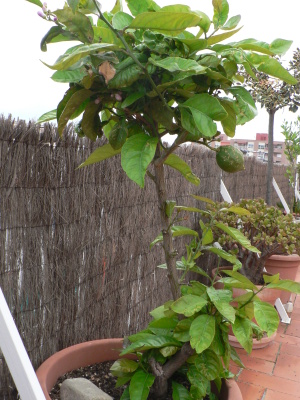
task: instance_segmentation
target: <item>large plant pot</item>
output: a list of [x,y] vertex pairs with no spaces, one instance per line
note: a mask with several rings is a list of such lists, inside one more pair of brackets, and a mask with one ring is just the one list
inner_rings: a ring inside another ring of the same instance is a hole
[[[58,378],[66,373],[76,369],[97,363],[108,361],[113,361],[119,358],[119,353],[122,348],[122,339],[102,339],[93,341],[86,342],[69,347],[56,353],[45,361],[38,369],[36,372],[37,376],[45,396],[46,400],[51,400],[49,393],[58,380]],[[224,380],[219,399],[222,400],[243,400],[242,395],[237,383],[232,379],[228,380]],[[136,358],[133,356],[125,356],[128,358]]]
[[[265,289],[257,295],[262,301],[267,302],[273,306],[274,306],[277,298],[279,298],[282,292],[281,290],[273,289]],[[266,347],[272,343],[276,339],[277,331],[271,337],[264,336],[261,340],[253,339],[253,345],[252,350],[260,349]],[[232,270],[233,268],[231,265],[226,267],[222,267],[216,268],[212,270],[212,275],[215,279],[215,283],[214,285],[216,289],[220,289],[224,288],[224,284],[220,282],[221,276],[217,275],[217,271],[222,274],[222,270]],[[243,348],[240,344],[233,334],[229,334],[229,341],[232,346],[236,348]],[[246,293],[246,290],[237,288],[233,288],[233,298],[240,296]],[[260,285],[256,285],[259,290],[262,286]],[[268,271],[265,275],[272,275]]]
[[[279,273],[281,279],[287,279],[295,281],[300,263],[300,259],[299,255],[295,254],[289,255],[274,255],[268,258],[265,263],[265,267],[268,272],[274,275]],[[290,299],[291,293],[286,291],[282,291],[280,297],[283,304],[286,304]]]

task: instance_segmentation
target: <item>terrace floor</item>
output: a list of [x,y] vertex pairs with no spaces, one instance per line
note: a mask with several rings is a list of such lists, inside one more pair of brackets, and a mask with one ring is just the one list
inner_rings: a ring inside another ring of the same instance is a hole
[[[292,321],[289,325],[281,323],[280,324],[275,341],[268,346],[262,349],[255,350],[249,355],[242,349],[237,349],[246,369],[242,369],[236,366],[233,372],[237,374],[236,378],[243,395],[243,400],[291,400],[300,399],[300,295],[294,296],[290,297],[294,304],[293,312],[289,315]],[[297,281],[300,282],[300,270],[297,277]]]

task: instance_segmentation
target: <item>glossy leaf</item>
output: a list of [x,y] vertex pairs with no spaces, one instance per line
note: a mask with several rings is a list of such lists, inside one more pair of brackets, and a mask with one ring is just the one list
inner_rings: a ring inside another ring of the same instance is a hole
[[179,32],[189,27],[197,26],[202,19],[194,13],[184,13],[162,12],[144,12],[146,13],[138,14],[129,26],[129,28],[138,29],[150,29],[157,30],[161,32]]
[[224,33],[216,35],[210,36],[207,40],[208,46],[211,46],[215,44],[223,41],[232,36],[239,31],[242,27],[239,28],[234,30],[228,31]]
[[155,378],[152,374],[147,373],[142,370],[138,370],[133,376],[130,383],[129,388],[130,400],[146,400],[148,397],[150,389],[154,382]]
[[123,10],[122,0],[116,0],[115,4],[112,10],[111,9],[111,14],[115,14],[120,11],[124,11]]
[[212,315],[204,314],[199,316],[192,322],[190,330],[191,342],[190,340],[191,347],[195,349],[198,354],[207,349],[211,344],[214,338],[215,332],[215,319]]
[[241,19],[241,16],[239,15],[237,15],[232,17],[220,28],[223,30],[231,30],[235,28],[239,23]]
[[130,179],[137,183],[140,187],[144,187],[146,170],[154,157],[158,140],[157,138],[152,138],[145,134],[139,134],[130,137],[122,147],[122,151],[121,164],[123,169],[126,173]]
[[270,304],[265,302],[259,301],[260,302],[254,301],[254,315],[258,325],[265,331],[266,331],[269,337],[276,332],[279,324],[279,317],[277,312],[275,308]]
[[[241,283],[243,285],[236,286],[232,285],[235,287],[236,287],[253,290],[253,291],[257,292],[259,290],[258,289],[248,278],[236,271],[230,270],[222,270],[222,273],[224,273],[232,278],[236,281]],[[228,280],[227,282],[227,278],[225,278],[222,281],[230,283],[232,281]]]
[[195,295],[189,294],[191,295],[186,295],[180,298],[173,303],[171,307],[173,311],[177,312],[175,313],[186,315],[184,316],[189,317],[200,311],[207,303],[207,302],[208,301],[201,297]]
[[257,70],[272,76],[280,79],[289,84],[294,85],[298,83],[297,79],[292,76],[275,58],[270,57],[266,55],[262,55],[254,53],[252,53],[247,56],[247,60],[257,68]]
[[184,178],[188,181],[197,186],[200,184],[200,179],[194,174],[193,173],[189,165],[177,155],[173,153],[168,156],[168,157],[164,162],[164,164],[169,166],[181,173]]
[[192,194],[191,196],[195,199],[200,201],[214,205],[215,203],[214,201],[208,198],[200,196],[194,195]]
[[182,106],[187,107],[191,109],[195,109],[203,113],[207,116],[214,120],[219,121],[227,117],[227,112],[222,106],[217,98],[205,93],[203,94],[199,94],[195,95],[183,103],[182,102]]
[[232,329],[234,334],[236,338],[245,350],[249,353],[252,351],[252,333],[251,322],[247,319],[242,318],[238,316],[236,316],[235,322],[232,326]]
[[126,0],[127,5],[133,16],[137,16],[139,14],[149,11],[157,11],[161,8],[152,0]]
[[206,396],[207,388],[209,383],[208,379],[207,381],[198,369],[197,369],[195,365],[191,365],[187,373],[187,376],[191,384],[190,392],[192,399],[202,399]]
[[214,9],[213,22],[215,30],[216,29],[224,25],[228,17],[229,10],[229,6],[227,0],[212,0],[212,2]]
[[56,10],[54,13],[57,17],[60,22],[65,25],[70,32],[76,36],[78,40],[84,43],[92,43],[94,36],[94,32],[90,20],[85,15],[78,11],[73,12],[71,8],[65,8],[60,10]]
[[294,293],[299,294],[300,294],[300,283],[292,280],[287,280],[287,279],[285,280],[280,280],[280,281],[276,283],[272,283],[267,286],[268,288],[273,289],[278,289]]
[[197,355],[195,359],[195,365],[198,370],[206,379],[211,381],[212,380],[216,379],[223,371],[223,366],[220,359],[217,354],[212,351],[213,350],[208,349],[203,352],[202,353]]
[[39,0],[25,0],[27,1],[41,7],[43,6],[42,2]]
[[226,116],[223,120],[222,118],[221,124],[223,128],[225,134],[231,138],[235,136],[237,122],[237,118],[232,101],[228,100],[220,99],[220,103],[227,113],[227,118]]
[[117,45],[120,48],[124,47],[123,43],[121,41],[111,29],[105,27],[99,26],[93,26],[94,34],[94,42],[100,42],[104,43]]
[[126,13],[122,11],[118,11],[113,17],[112,20],[112,24],[114,28],[118,30],[122,30],[128,26],[132,22],[133,18],[131,15]]
[[172,346],[181,347],[181,342],[178,341],[170,336],[165,336],[163,335],[157,336],[153,334],[140,334],[141,338],[141,339],[134,342],[121,352],[120,355],[125,355],[133,352],[136,351],[142,350],[143,351],[150,349],[160,348],[168,346]]
[[98,136],[99,138],[102,134],[101,123],[99,115],[100,110],[99,105],[92,101],[86,106],[82,119],[81,126],[84,133],[90,140],[95,141]]
[[251,251],[256,253],[260,253],[260,252],[256,247],[252,246],[250,241],[245,237],[241,231],[235,228],[230,227],[222,223],[215,223],[215,226],[221,230],[226,233],[239,243],[245,248]]
[[43,52],[47,51],[47,44],[50,43],[65,41],[72,40],[77,40],[75,36],[66,30],[65,30],[60,26],[55,26],[50,28],[50,29],[42,39],[41,42],[40,47]]
[[242,368],[246,368],[242,361],[241,360],[238,353],[237,352],[234,347],[231,347],[231,352],[230,357],[232,360],[236,364]]
[[58,131],[59,135],[62,135],[63,131],[72,115],[81,104],[87,99],[91,96],[91,92],[89,90],[85,89],[81,89],[72,94],[58,120]]
[[206,227],[202,220],[199,221],[202,232],[201,242],[202,246],[205,246],[212,243],[214,238],[213,235],[212,229]]
[[129,387],[126,387],[120,399],[121,400],[130,400]]
[[178,322],[178,318],[175,316],[171,318],[169,317],[165,317],[151,321],[148,326],[148,329],[153,333],[157,335],[167,335],[167,336],[172,334],[174,328],[177,326]]
[[277,55],[282,55],[286,53],[290,48],[293,42],[293,41],[282,39],[276,39],[270,43],[270,48],[273,53]]
[[37,123],[42,123],[56,119],[56,109],[50,111],[45,113],[41,116],[39,118],[37,121]]
[[58,62],[51,66],[43,62],[46,66],[50,68],[50,69],[59,70],[67,69],[71,67],[80,60],[86,56],[95,53],[114,50],[118,48],[115,44],[102,43],[94,43],[90,45],[80,45],[75,48],[73,52],[70,53],[66,52],[64,57],[59,60]]
[[191,396],[190,396],[189,392],[186,388],[186,387],[180,384],[175,381],[172,381],[172,399],[175,400],[192,400]]
[[241,216],[246,215],[251,215],[250,211],[242,207],[232,206],[227,209],[228,212],[233,212],[233,213]]
[[206,69],[207,68],[200,65],[196,62],[196,61],[179,57],[168,57],[166,58],[157,60],[152,58],[149,58],[149,62],[157,66],[167,70],[171,72],[181,71],[182,72],[189,71],[193,71],[199,73],[205,73]]
[[121,106],[123,109],[128,107],[134,103],[141,98],[145,96],[145,92],[144,91],[141,91],[132,93],[127,97],[125,99],[122,103]]
[[52,80],[56,82],[67,83],[76,83],[81,81],[87,74],[86,68],[81,68],[69,71],[56,71],[51,77]]
[[[171,229],[173,238],[174,237],[185,236],[189,236],[187,235],[198,237],[198,233],[195,231],[189,228],[182,226],[172,226]],[[163,241],[163,236],[164,235],[160,234],[151,242],[150,246],[150,250],[156,244],[162,241]]]
[[191,324],[192,321],[189,319],[183,319],[179,321],[175,329],[173,334],[174,338],[182,342],[186,342],[190,340],[190,336],[189,332]]
[[69,6],[75,14],[75,12],[79,4],[80,0],[67,0],[67,2]]
[[254,118],[257,114],[257,110],[255,104],[255,103],[250,94],[245,88],[241,87],[233,87],[227,90],[236,98],[237,102],[238,103],[233,105],[235,109],[237,116],[237,124],[243,124],[249,121]]
[[116,74],[113,79],[109,82],[109,87],[112,88],[119,89],[123,87],[128,87],[133,84],[133,83],[139,79],[143,72],[139,66],[133,63],[132,64],[125,68],[121,70],[117,70]]
[[196,109],[191,107],[187,107],[189,111],[181,106],[181,119],[182,127],[192,134],[187,136],[186,140],[192,141],[196,141],[203,137],[207,138],[211,138],[216,135],[217,131],[217,125],[212,119],[202,112]]
[[116,361],[114,363],[111,367],[110,370],[112,374],[113,375],[119,377],[124,376],[122,375],[130,373],[135,372],[139,365],[136,361],[124,358]]
[[96,163],[97,163],[121,153],[121,150],[115,150],[109,145],[111,144],[106,144],[96,149],[87,159],[87,160],[80,165],[79,168]]
[[236,266],[240,267],[242,266],[241,262],[237,259],[237,257],[231,254],[226,252],[225,250],[212,246],[207,246],[202,250],[205,250],[213,253],[224,259],[232,264],[236,265]]
[[217,290],[212,287],[207,288],[207,293],[210,299],[213,303],[217,309],[226,319],[232,323],[234,323],[235,319],[235,309],[229,304],[232,300],[232,292],[229,290]]

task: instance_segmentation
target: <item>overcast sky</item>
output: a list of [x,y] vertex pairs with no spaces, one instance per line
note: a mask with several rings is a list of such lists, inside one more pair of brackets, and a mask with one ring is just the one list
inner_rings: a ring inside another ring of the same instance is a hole
[[[54,72],[42,64],[40,59],[52,65],[57,58],[71,44],[50,44],[46,53],[42,52],[39,46],[41,39],[50,28],[51,24],[45,21],[37,15],[38,7],[24,0],[8,0],[1,2],[0,25],[1,53],[0,74],[1,78],[0,95],[0,112],[6,116],[11,113],[14,118],[35,120],[44,113],[55,108],[62,97],[68,86],[64,84],[56,83],[49,78]],[[253,38],[269,42],[277,38],[293,40],[291,50],[282,58],[287,61],[291,59],[293,51],[300,46],[300,0],[229,0],[230,12],[230,17],[238,14],[242,16],[241,24],[244,28],[230,40],[240,40],[248,38]],[[237,137],[253,138],[257,132],[262,133],[267,132],[268,124],[268,115],[258,106],[259,114],[253,121],[237,129]],[[192,8],[206,12],[211,18],[212,14],[211,0],[157,0],[156,2],[161,6],[178,3],[187,4]],[[296,115],[289,112],[279,110],[275,117],[275,139],[282,139],[280,132],[283,119],[296,120]],[[53,11],[63,6],[64,0],[47,0],[48,8]],[[102,4],[102,10],[109,10],[114,6],[114,1],[104,0]]]

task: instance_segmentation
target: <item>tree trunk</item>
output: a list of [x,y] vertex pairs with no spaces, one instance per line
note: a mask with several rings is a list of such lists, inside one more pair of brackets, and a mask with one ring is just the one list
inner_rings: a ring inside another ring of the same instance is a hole
[[273,170],[273,161],[274,147],[273,143],[274,133],[274,122],[275,110],[269,110],[268,112],[269,116],[268,137],[268,155],[267,176],[267,184],[266,199],[266,203],[269,205],[273,204],[272,203],[272,191]]

